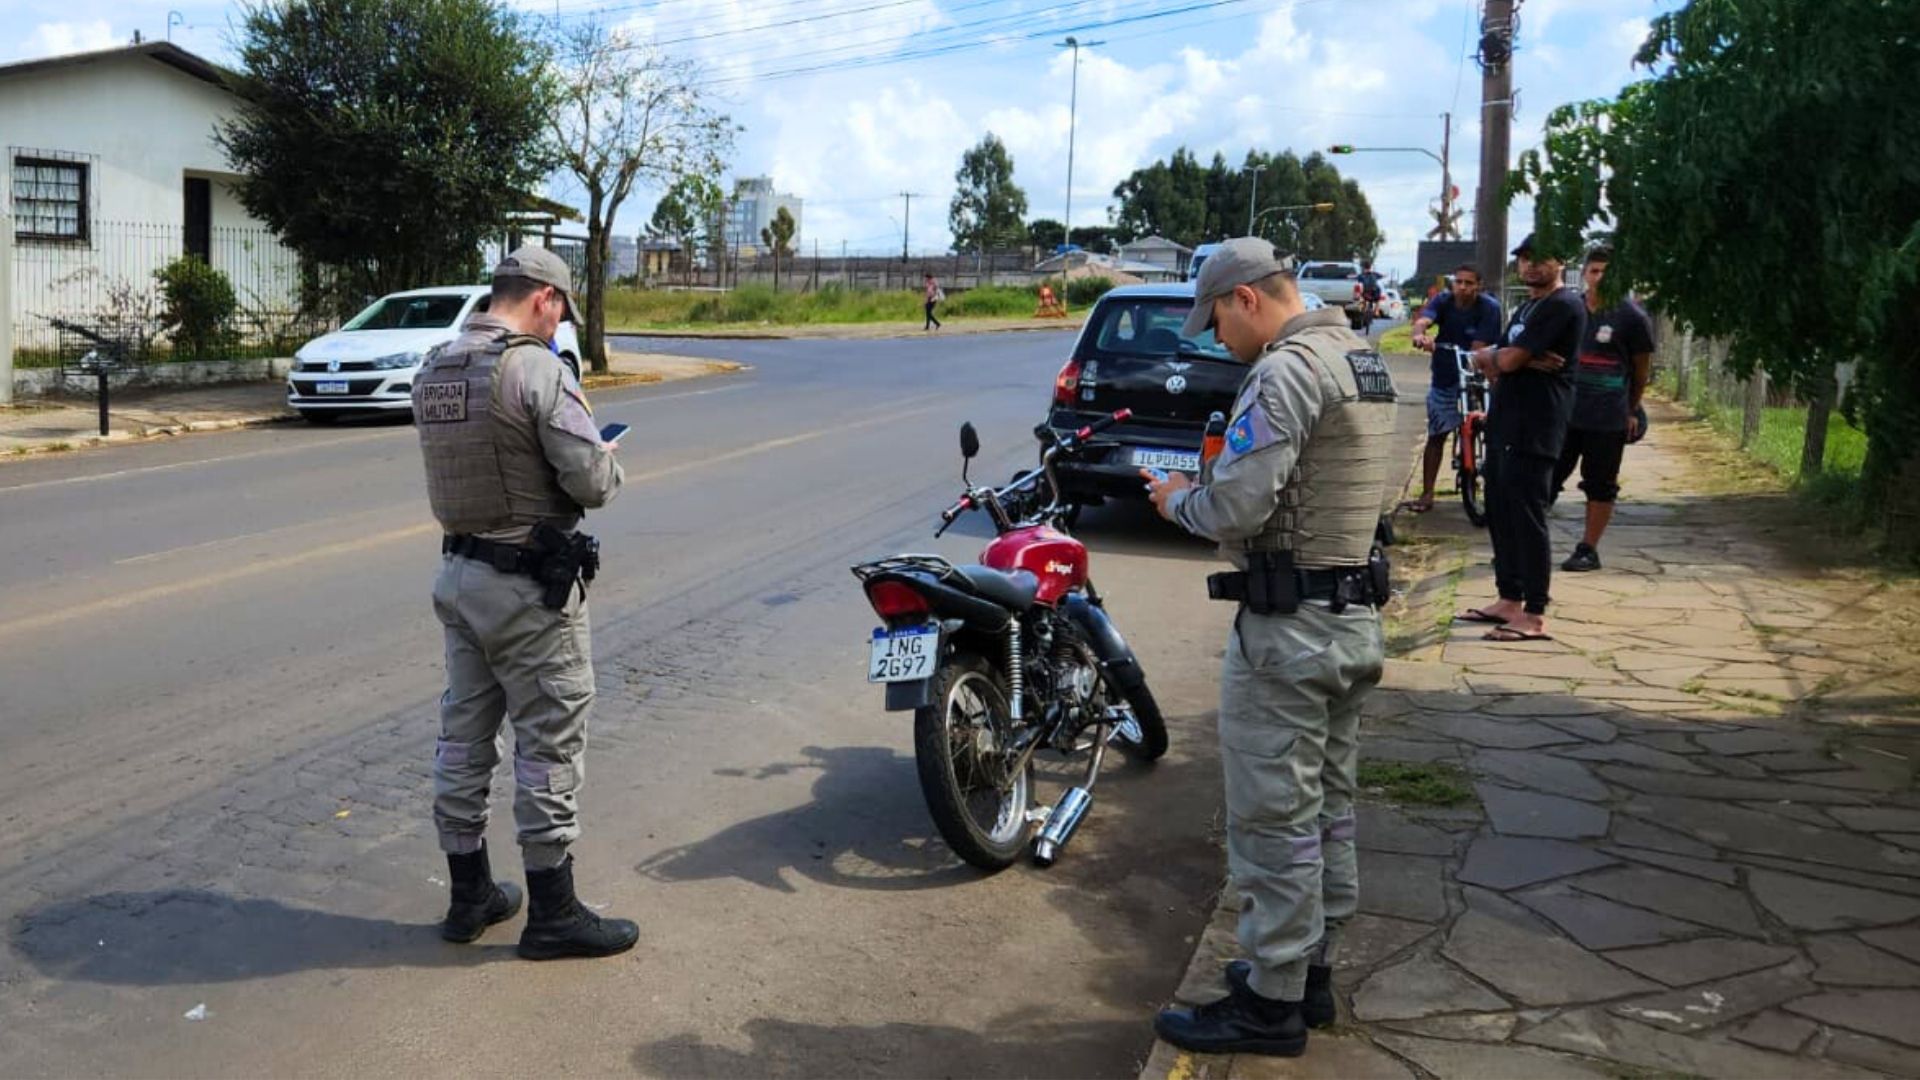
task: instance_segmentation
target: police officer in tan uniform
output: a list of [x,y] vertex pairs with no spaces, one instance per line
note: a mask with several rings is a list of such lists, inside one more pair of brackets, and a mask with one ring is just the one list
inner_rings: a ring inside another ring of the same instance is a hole
[[448,678],[436,751],[434,819],[450,868],[452,900],[441,933],[450,941],[469,942],[520,910],[518,888],[493,880],[485,841],[490,781],[499,762],[498,735],[510,723],[513,736],[514,809],[531,903],[518,951],[530,959],[612,955],[633,947],[639,932],[631,921],[601,918],[575,898],[570,844],[580,836],[576,802],[583,772],[587,715],[595,692],[584,584],[597,564],[597,547],[577,530],[585,509],[602,507],[617,493],[624,477],[611,445],[602,441],[577,377],[548,346],[563,318],[579,323],[567,264],[544,248],[529,246],[512,252],[494,270],[489,311],[469,318],[460,337],[429,355],[412,393],[433,512],[444,530],[443,563],[433,590],[434,611],[443,624]]
[[1239,360],[1252,364],[1229,423],[1225,449],[1194,487],[1182,473],[1149,484],[1153,502],[1163,517],[1216,542],[1236,570],[1209,578],[1210,597],[1239,603],[1224,657],[1219,723],[1228,816],[1228,863],[1242,902],[1238,936],[1248,959],[1227,967],[1228,997],[1196,1008],[1166,1008],[1155,1021],[1161,1038],[1191,1051],[1296,1055],[1304,1051],[1308,1030],[1336,1019],[1330,967],[1339,929],[1357,907],[1354,798],[1359,714],[1363,699],[1380,678],[1385,655],[1377,606],[1387,598],[1386,565],[1372,541],[1394,461],[1395,386],[1379,354],[1349,330],[1340,310],[1306,311],[1287,261],[1265,241],[1249,237],[1228,241],[1202,268],[1185,334],[1195,338],[1209,328]]

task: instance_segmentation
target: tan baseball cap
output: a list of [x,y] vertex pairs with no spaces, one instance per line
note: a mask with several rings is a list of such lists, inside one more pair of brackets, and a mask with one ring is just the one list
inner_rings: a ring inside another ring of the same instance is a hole
[[556,288],[565,299],[568,318],[578,326],[585,325],[572,294],[571,272],[566,262],[554,252],[536,245],[525,245],[508,254],[493,270],[493,277],[521,277]]
[[1261,238],[1248,236],[1227,240],[1205,260],[1195,283],[1195,303],[1182,328],[1184,337],[1195,338],[1213,326],[1213,303],[1241,285],[1250,285],[1274,274],[1294,270],[1293,258],[1277,255],[1272,244]]

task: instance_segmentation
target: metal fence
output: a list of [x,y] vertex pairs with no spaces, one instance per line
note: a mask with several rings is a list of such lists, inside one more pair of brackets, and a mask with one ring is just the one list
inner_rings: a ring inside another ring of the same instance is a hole
[[[918,289],[929,272],[946,289],[958,291],[985,285],[1025,286],[1051,276],[1033,269],[1040,254],[1026,250],[973,254],[917,255],[832,254],[811,249],[777,260],[778,287],[807,292],[827,286],[877,290]],[[724,258],[701,252],[690,267],[680,252],[660,253],[636,275],[638,283],[647,287],[725,289],[747,284],[774,285],[777,264],[769,253],[726,253]]]
[[196,356],[177,356],[162,324],[163,299],[156,273],[187,252],[187,232],[178,224],[95,221],[85,242],[44,242],[22,239],[14,243],[11,271],[12,312],[1,313],[12,321],[17,367],[53,367],[69,361],[74,327],[122,342],[134,363],[162,359],[224,359],[285,352],[334,325],[330,314],[302,301],[317,294],[318,277],[264,228],[212,227],[207,238],[206,261],[230,281],[238,305],[224,332],[196,349]]

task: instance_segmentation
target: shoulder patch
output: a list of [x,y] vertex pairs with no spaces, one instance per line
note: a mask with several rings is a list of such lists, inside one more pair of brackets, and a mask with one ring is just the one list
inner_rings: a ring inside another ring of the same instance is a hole
[[1370,350],[1356,350],[1345,353],[1353,374],[1361,401],[1397,401],[1397,393],[1387,365],[1377,352]]

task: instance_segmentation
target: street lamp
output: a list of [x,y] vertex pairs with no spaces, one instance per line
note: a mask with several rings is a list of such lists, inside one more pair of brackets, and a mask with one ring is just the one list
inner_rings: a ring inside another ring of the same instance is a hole
[[1056,47],[1065,47],[1073,50],[1070,103],[1069,162],[1068,167],[1063,246],[1071,248],[1071,204],[1074,158],[1074,146],[1077,117],[1077,83],[1078,53],[1082,47],[1090,48],[1106,43],[1102,41],[1081,42],[1075,36],[1068,36],[1064,41],[1056,43]]
[[1252,185],[1249,200],[1249,222],[1247,235],[1254,235],[1255,215],[1255,207],[1257,200],[1257,188],[1259,176],[1267,166],[1259,165],[1247,165],[1242,168],[1242,172],[1252,173]]
[[[1293,211],[1310,211],[1324,213],[1335,210],[1335,204],[1330,201],[1317,203],[1270,207],[1260,211],[1254,223],[1265,218],[1268,214],[1281,213]],[[1249,235],[1258,235],[1254,230],[1254,224],[1250,223]]]

